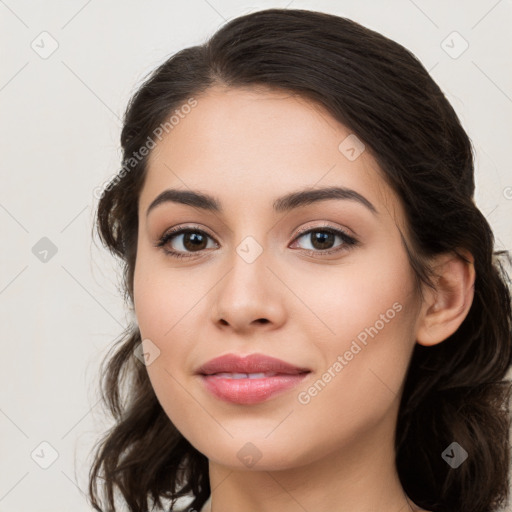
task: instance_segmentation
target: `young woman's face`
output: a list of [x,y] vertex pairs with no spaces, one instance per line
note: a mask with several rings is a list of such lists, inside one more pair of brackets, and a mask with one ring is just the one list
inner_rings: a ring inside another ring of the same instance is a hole
[[[168,417],[193,446],[217,464],[238,468],[281,469],[302,465],[339,452],[376,454],[394,431],[402,384],[414,344],[419,302],[413,274],[399,232],[405,233],[404,212],[397,198],[378,173],[376,162],[345,127],[307,100],[279,92],[213,88],[197,99],[197,106],[183,110],[178,123],[159,141],[149,157],[148,174],[139,200],[139,229],[134,285],[135,310],[148,360],[147,370],[156,394]],[[233,368],[222,377],[206,377],[197,372],[210,360],[228,354],[240,356],[259,354],[277,358],[308,373],[269,376],[267,367],[263,377],[232,379]],[[162,201],[150,208],[157,197],[168,189],[188,194],[188,198]],[[189,204],[193,193],[206,195],[217,201],[217,211],[203,201]],[[176,228],[189,230],[176,234],[158,248],[161,237]],[[336,197],[319,195],[319,189],[341,188]],[[300,200],[301,193],[314,194],[311,200]]]

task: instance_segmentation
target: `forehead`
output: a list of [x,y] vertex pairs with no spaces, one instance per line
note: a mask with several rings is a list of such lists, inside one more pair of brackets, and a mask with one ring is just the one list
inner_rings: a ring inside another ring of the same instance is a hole
[[392,205],[393,211],[397,208],[395,195],[385,182],[377,165],[369,151],[365,150],[355,159],[347,158],[346,147],[356,140],[350,130],[331,116],[323,106],[290,92],[259,88],[237,88],[215,87],[194,98],[198,104],[179,117],[179,121],[156,145],[149,156],[146,179],[139,203],[144,211],[155,196],[167,188],[193,189],[211,193],[227,203],[243,194],[244,198],[271,206],[273,198],[297,189],[342,186],[359,191],[375,205],[379,204],[386,210]]

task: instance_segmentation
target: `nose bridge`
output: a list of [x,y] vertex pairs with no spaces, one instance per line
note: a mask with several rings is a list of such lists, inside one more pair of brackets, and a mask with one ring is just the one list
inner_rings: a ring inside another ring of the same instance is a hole
[[267,267],[269,260],[268,256],[270,248],[264,248],[263,243],[258,242],[255,237],[250,235],[243,238],[241,242],[235,247],[229,262],[232,269],[226,277],[228,281],[226,284],[230,291],[240,295],[239,299],[241,299],[246,295],[254,298],[260,293],[264,286],[268,281],[268,274],[271,275]]
[[279,292],[274,285],[273,273],[266,266],[271,266],[269,258],[270,249],[265,247],[252,236],[246,236],[234,249],[233,253],[228,260],[229,270],[218,287],[215,299],[214,316],[214,321],[222,321],[238,328],[249,325],[254,321],[264,319],[273,322],[278,321],[279,314]]

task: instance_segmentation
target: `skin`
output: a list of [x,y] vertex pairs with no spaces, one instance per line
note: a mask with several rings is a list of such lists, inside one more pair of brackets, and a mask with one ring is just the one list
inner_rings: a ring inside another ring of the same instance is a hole
[[[439,275],[435,292],[425,288],[423,300],[418,294],[413,273],[399,232],[406,233],[405,213],[398,197],[385,183],[368,149],[352,162],[337,147],[351,132],[320,107],[298,96],[270,90],[215,87],[197,97],[198,103],[152,150],[145,182],[139,200],[139,229],[134,285],[135,310],[145,347],[158,347],[160,353],[147,369],[153,388],[168,417],[193,446],[209,459],[212,512],[386,511],[422,510],[406,497],[395,469],[393,439],[404,378],[415,342],[430,345],[441,342],[458,328],[468,311],[473,297],[474,269],[452,255],[445,255],[435,262]],[[218,399],[206,391],[195,371],[202,363],[225,353],[264,353],[312,370],[301,385],[255,405],[231,404]],[[342,185],[356,191],[376,206],[377,215],[354,200],[327,200],[284,213],[274,213],[272,203],[278,197],[296,190]],[[348,349],[361,332],[373,325],[397,303],[402,307],[378,332],[307,404],[298,402],[298,394],[309,389]],[[206,212],[192,206],[166,202],[145,215],[153,199],[167,188],[199,191],[216,197],[222,203],[223,213]],[[192,256],[176,260],[154,245],[170,227],[197,225],[211,237],[199,252],[183,244],[185,235],[178,235],[165,246]],[[310,235],[297,235],[299,227],[316,228],[321,232],[324,224],[346,231],[360,243],[348,248],[338,236],[327,249],[344,248],[337,253],[326,255],[312,244]],[[235,252],[248,235],[257,241],[263,252],[250,264]],[[236,454],[250,441],[261,458],[250,468]]]

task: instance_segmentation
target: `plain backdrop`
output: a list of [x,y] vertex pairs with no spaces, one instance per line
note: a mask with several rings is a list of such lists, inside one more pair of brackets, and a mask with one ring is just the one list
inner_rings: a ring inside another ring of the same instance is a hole
[[98,203],[93,191],[120,169],[119,139],[122,116],[129,98],[149,71],[180,49],[201,43],[230,18],[270,7],[313,9],[348,17],[395,40],[414,52],[444,91],[473,142],[476,153],[476,201],[494,229],[497,249],[512,249],[512,188],[511,151],[512,78],[510,56],[512,37],[512,4],[511,0],[437,1],[416,0],[360,1],[239,1],[231,0],[147,1],[95,0],[34,2],[19,0],[0,0],[0,132],[1,154],[0,223],[1,227],[0,306],[3,337],[0,379],[0,512],[90,511],[85,498],[90,449],[109,424],[102,411],[98,392],[98,369],[104,355],[131,317],[119,292],[119,266],[91,235],[94,211]]

